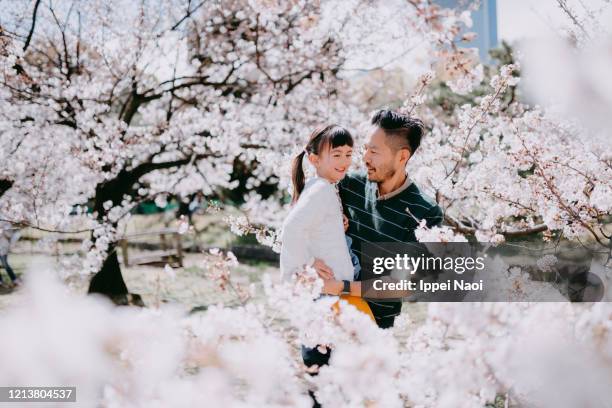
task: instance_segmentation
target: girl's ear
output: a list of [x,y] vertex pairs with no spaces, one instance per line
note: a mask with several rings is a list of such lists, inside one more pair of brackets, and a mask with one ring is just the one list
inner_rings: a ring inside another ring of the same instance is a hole
[[315,166],[319,165],[318,164],[319,159],[318,155],[313,153],[309,153],[308,155],[308,159],[311,164]]

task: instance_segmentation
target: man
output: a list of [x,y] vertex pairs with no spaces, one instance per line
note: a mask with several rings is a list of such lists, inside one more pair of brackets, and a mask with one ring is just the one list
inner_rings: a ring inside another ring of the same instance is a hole
[[[380,110],[374,114],[371,120],[372,128],[368,136],[363,159],[367,169],[367,174],[352,174],[345,177],[339,184],[339,191],[345,213],[349,218],[349,227],[346,234],[352,239],[352,250],[362,259],[364,255],[362,247],[364,243],[389,242],[416,242],[415,231],[421,220],[425,220],[428,227],[438,226],[442,223],[443,213],[433,200],[425,195],[408,176],[406,166],[419,147],[424,131],[424,127],[421,121],[403,114],[389,110]],[[401,311],[401,301],[367,301],[379,327],[388,328],[393,326],[395,318]],[[330,269],[318,259],[313,266],[322,278],[329,279],[333,276]],[[360,279],[364,276],[363,270],[358,279],[350,284],[350,294],[362,296]],[[331,286],[336,288],[338,293],[342,290],[343,282],[334,282]]]

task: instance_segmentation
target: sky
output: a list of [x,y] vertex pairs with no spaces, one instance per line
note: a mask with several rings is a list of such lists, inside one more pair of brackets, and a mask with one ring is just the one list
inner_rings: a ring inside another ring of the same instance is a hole
[[[562,26],[568,26],[569,20],[559,6],[557,0],[497,0],[498,37],[511,43],[517,40],[553,35],[560,32]],[[567,2],[579,15],[583,10],[580,1],[595,11],[606,5],[604,0],[568,0]],[[610,17],[609,21],[612,21],[612,4],[608,3],[604,10]]]
[[[572,26],[570,19],[560,8],[557,0],[497,0],[498,40],[504,40],[511,44],[531,39],[539,39],[553,36],[559,38],[567,36],[567,28]],[[427,56],[412,44],[404,37],[395,41],[380,41],[379,45],[373,54],[361,49],[358,55],[352,56],[347,65],[349,69],[370,68],[379,66],[382,62],[392,60],[388,55],[397,55],[398,51],[405,48],[411,51],[403,58],[398,58],[397,63],[392,65],[397,65],[417,76],[425,68],[417,63],[422,60],[427,60]],[[599,21],[612,21],[612,0],[566,0],[567,4],[580,19],[585,17],[585,6],[597,13]],[[387,0],[386,7],[379,10],[392,12],[407,6],[400,0]],[[394,21],[394,17],[390,16],[388,22]],[[457,0],[458,3],[471,0]],[[601,15],[602,8],[605,15]],[[409,65],[413,70],[407,69]]]
[[550,35],[555,33],[554,27],[558,27],[567,21],[565,16],[558,6],[556,0],[497,0],[497,6],[498,28],[498,37],[509,42],[513,42],[524,38],[535,37],[543,35]]

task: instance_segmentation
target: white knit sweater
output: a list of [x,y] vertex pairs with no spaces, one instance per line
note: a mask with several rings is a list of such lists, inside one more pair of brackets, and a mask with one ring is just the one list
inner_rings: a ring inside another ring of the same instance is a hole
[[315,257],[322,260],[333,270],[336,280],[354,280],[354,271],[344,234],[341,203],[334,185],[327,180],[317,176],[308,180],[298,200],[290,211],[283,224],[281,239],[282,243],[280,259],[281,279],[290,279],[293,273],[304,269],[304,265],[311,265]]

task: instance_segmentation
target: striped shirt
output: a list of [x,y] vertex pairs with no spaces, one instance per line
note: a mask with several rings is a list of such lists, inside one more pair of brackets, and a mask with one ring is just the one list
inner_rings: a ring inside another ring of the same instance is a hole
[[[364,173],[352,173],[337,184],[345,213],[349,219],[349,227],[347,233],[352,239],[352,249],[356,255],[360,257],[362,266],[364,263],[362,249],[362,243],[393,242],[416,242],[415,231],[421,220],[425,220],[428,227],[439,226],[443,219],[443,213],[440,207],[429,197],[422,193],[420,189],[407,177],[405,183],[397,189],[385,195],[378,195],[378,183],[369,181]],[[378,302],[368,301],[375,317],[379,318],[399,315],[401,308],[401,302]]]

